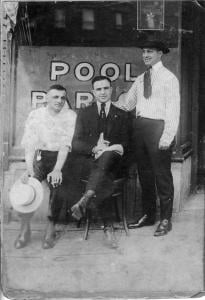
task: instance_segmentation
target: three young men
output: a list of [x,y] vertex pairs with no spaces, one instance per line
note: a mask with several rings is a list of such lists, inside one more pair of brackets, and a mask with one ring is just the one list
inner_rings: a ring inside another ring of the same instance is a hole
[[[156,215],[156,199],[158,194],[160,201],[160,222],[154,235],[159,236],[167,234],[172,228],[171,219],[174,193],[173,180],[171,172],[171,152],[179,121],[180,102],[179,89],[179,82],[173,73],[163,66],[161,59],[162,55],[170,52],[164,43],[156,41],[147,41],[142,46],[142,55],[147,71],[139,76],[133,84],[127,95],[124,103],[119,106],[123,109],[118,108],[111,103],[112,88],[110,79],[104,76],[97,76],[92,81],[93,94],[96,101],[93,105],[81,110],[78,114],[77,120],[75,123],[75,113],[71,110],[63,110],[66,99],[66,92],[64,88],[56,85],[50,88],[47,95],[48,107],[31,112],[27,121],[23,142],[26,152],[27,173],[41,181],[47,178],[50,183],[51,198],[50,203],[52,209],[49,214],[47,230],[43,243],[43,248],[53,248],[55,234],[54,225],[58,220],[52,214],[56,216],[55,207],[56,188],[62,181],[69,167],[67,157],[72,148],[77,169],[81,169],[78,175],[86,178],[87,182],[83,196],[71,207],[71,215],[78,220],[83,217],[86,209],[92,198],[99,206],[104,205],[105,209],[101,210],[105,227],[105,235],[113,236],[112,216],[108,213],[111,212],[109,198],[113,191],[113,180],[117,177],[121,167],[122,158],[128,147],[129,123],[127,111],[136,110],[136,116],[133,120],[131,136],[138,168],[139,177],[142,189],[142,203],[143,213],[140,219],[128,226],[132,229],[155,224]],[[28,242],[28,236],[30,236],[30,219],[32,215],[21,215],[21,231],[15,243],[16,248],[23,248]]]

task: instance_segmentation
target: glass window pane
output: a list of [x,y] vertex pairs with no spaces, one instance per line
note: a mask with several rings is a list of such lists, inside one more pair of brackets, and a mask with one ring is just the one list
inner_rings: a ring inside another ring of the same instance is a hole
[[94,11],[91,9],[83,9],[82,12],[82,29],[87,30],[94,30],[95,28]]

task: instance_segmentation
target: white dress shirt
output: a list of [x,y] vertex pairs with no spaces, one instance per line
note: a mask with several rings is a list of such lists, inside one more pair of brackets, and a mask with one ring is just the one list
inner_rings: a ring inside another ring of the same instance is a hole
[[54,116],[51,115],[46,107],[41,107],[30,112],[30,113],[26,121],[24,134],[22,140],[21,144],[27,151],[42,150],[55,151],[59,151],[62,147],[66,146],[71,147],[71,144],[74,132],[76,119],[76,113],[72,110],[67,108],[63,108],[59,113]]
[[152,93],[150,98],[146,99],[143,94],[144,92],[144,73],[137,77],[135,81],[128,92],[125,98],[125,103],[121,104],[121,108],[130,111],[136,107],[136,116],[140,116],[146,118],[160,120],[164,120],[165,124],[164,129],[161,140],[167,144],[170,145],[176,135],[179,122],[180,107],[180,103],[179,82],[175,75],[165,67],[163,65],[161,61],[152,66],[151,72],[151,77]]
[[[104,102],[105,106],[105,110],[106,118],[108,114],[110,109],[111,101],[110,99],[109,102],[108,100],[105,104]],[[102,103],[98,101],[96,101],[98,109],[98,113],[100,116],[101,106]]]

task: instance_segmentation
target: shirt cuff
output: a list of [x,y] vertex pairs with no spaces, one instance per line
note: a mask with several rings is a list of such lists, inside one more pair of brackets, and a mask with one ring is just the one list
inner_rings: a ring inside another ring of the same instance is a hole
[[72,148],[72,146],[68,144],[64,144],[66,145],[61,145],[60,149],[59,150],[63,148],[68,148],[68,152],[71,152]]
[[167,146],[169,147],[173,141],[174,139],[174,137],[164,134],[163,134],[160,139],[160,144],[164,144],[162,145]]
[[104,151],[113,151],[117,153],[122,156],[124,154],[124,150],[122,145],[120,144],[114,144],[110,146],[105,149]]

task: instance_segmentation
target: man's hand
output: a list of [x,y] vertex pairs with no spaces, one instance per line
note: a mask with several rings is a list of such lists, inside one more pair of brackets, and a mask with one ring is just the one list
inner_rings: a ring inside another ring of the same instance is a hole
[[103,152],[103,150],[107,148],[109,145],[109,143],[102,143],[104,144],[99,144],[93,148],[93,152],[96,160],[97,159],[98,159]]
[[62,174],[61,170],[55,169],[47,175],[47,180],[54,188],[61,184],[62,182]]
[[108,147],[109,147],[110,142],[106,140],[104,140],[104,135],[105,134],[101,133],[98,140],[97,145],[94,147],[92,151],[95,155],[95,159],[96,159],[103,153],[103,149],[104,150]]
[[98,152],[103,150],[109,146],[110,142],[106,140],[104,140],[104,135],[105,134],[101,133],[98,140],[97,144],[98,145],[94,147],[93,151],[95,154],[98,153]]
[[109,143],[102,143],[104,144],[99,144],[93,148],[93,153],[96,154],[99,152],[103,151],[103,150],[109,146]]
[[167,150],[170,146],[170,144],[165,141],[161,140],[159,142],[159,149],[162,150]]

